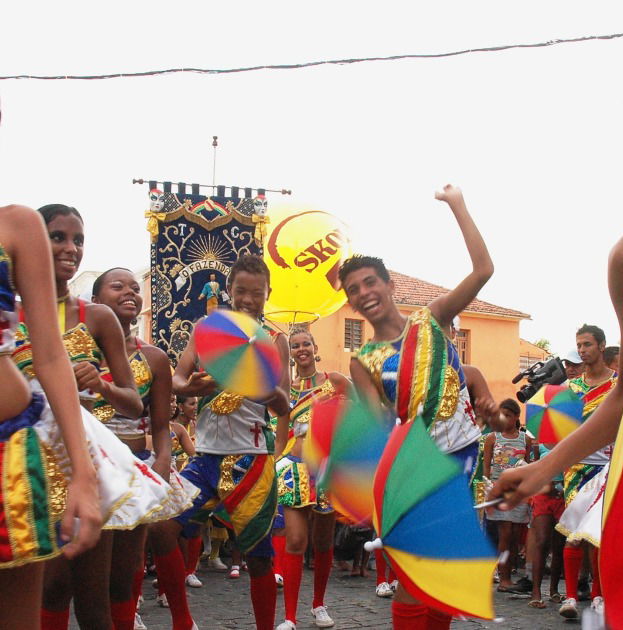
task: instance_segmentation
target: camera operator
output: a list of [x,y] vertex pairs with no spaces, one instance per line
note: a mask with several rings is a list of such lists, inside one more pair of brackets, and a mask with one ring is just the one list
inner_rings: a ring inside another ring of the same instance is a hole
[[[573,529],[559,525],[556,528],[567,537],[564,553],[564,567],[567,597],[559,612],[564,618],[578,618],[577,593],[579,573],[582,562],[583,551],[580,545],[583,540],[595,542],[595,538],[583,530],[583,517],[586,510],[580,500],[574,505],[573,501],[580,489],[599,473],[609,461],[612,448],[608,446],[599,450],[564,472],[564,496],[566,509],[561,520],[576,525]],[[602,329],[596,326],[584,324],[576,333],[576,343],[579,356],[584,366],[583,374],[569,381],[569,387],[581,397],[584,403],[584,419],[591,415],[614,386],[616,382],[616,373],[605,364],[603,354],[605,347],[605,335]],[[596,549],[592,547],[593,569],[592,607],[599,611],[603,610]],[[596,501],[599,488],[595,494]]]
[[584,371],[584,364],[577,350],[578,349],[571,349],[563,360],[563,362],[568,380],[572,380],[581,376]]

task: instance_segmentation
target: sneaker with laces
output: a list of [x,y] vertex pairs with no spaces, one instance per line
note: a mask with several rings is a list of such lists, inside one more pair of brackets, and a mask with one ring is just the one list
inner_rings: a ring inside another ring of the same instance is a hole
[[194,573],[187,575],[185,582],[187,586],[194,588],[199,588],[203,586],[203,584],[197,577]]
[[567,619],[574,619],[578,618],[578,614],[577,603],[575,598],[569,598],[564,601],[559,610],[560,615]]
[[278,588],[283,588],[284,583],[283,576],[279,574],[274,574],[276,583]]
[[218,557],[214,559],[208,559],[207,566],[208,570],[215,571],[227,571],[227,565]]
[[166,594],[162,593],[164,594],[156,596],[156,601],[159,606],[165,608],[169,608],[168,600],[167,599]]
[[592,600],[591,605],[591,609],[595,611],[597,613],[601,615],[605,614],[604,613],[604,601],[603,597],[599,596],[597,596]]
[[382,582],[376,586],[376,595],[379,597],[384,598],[393,597],[394,592],[388,582]]
[[147,628],[143,622],[142,621],[141,616],[137,613],[135,613],[134,628],[134,630],[147,630]]
[[393,580],[389,585],[393,592],[395,593],[398,587],[398,580],[396,579],[397,580]]
[[313,615],[315,625],[322,628],[335,626],[335,623],[328,613],[325,606],[319,606],[311,610],[311,614]]
[[231,579],[236,579],[240,578],[240,567],[237,565],[232,565],[228,577]]
[[285,621],[278,625],[276,629],[277,630],[296,630],[296,625],[292,622],[289,620],[285,620]]

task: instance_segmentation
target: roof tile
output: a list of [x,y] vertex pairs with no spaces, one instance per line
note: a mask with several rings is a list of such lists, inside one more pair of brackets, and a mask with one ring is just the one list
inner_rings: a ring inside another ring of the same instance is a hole
[[[438,296],[448,293],[449,289],[394,271],[389,271],[390,275],[395,285],[395,298],[397,303],[406,305],[423,306],[429,303]],[[475,298],[464,311],[469,312],[487,314],[520,319],[530,319],[530,315],[516,310],[495,305]]]

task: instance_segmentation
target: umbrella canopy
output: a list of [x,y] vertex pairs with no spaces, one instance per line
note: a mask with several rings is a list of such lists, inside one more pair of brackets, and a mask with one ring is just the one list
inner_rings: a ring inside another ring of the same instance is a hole
[[583,422],[583,412],[584,404],[577,394],[564,385],[547,385],[542,388],[531,398],[526,407],[526,427],[541,443],[556,443],[574,431]]
[[195,343],[197,355],[202,366],[223,388],[246,397],[259,399],[267,397],[274,389],[279,381],[282,369],[279,353],[267,332],[263,329],[261,324],[244,313],[231,311],[217,310],[198,323],[195,328]]
[[422,419],[418,417],[414,422],[399,425],[394,428],[378,466],[374,482],[374,511],[373,524],[380,538],[384,551],[401,583],[411,595],[425,604],[453,615],[462,615],[493,619],[492,580],[497,560],[495,551],[480,528],[473,506],[466,476],[457,459],[442,453],[429,436]]
[[[326,492],[335,509],[354,523],[367,523],[371,521],[373,508],[372,493],[374,474],[388,437],[389,431],[384,427],[380,418],[362,401],[332,400],[314,404],[311,426],[311,434],[306,437],[303,456],[306,462],[310,461],[318,472],[318,486]],[[327,443],[330,450],[325,457],[318,457],[319,451],[327,452]]]
[[324,470],[331,450],[331,445],[337,424],[343,420],[345,410],[349,403],[345,398],[336,396],[322,401],[314,402],[312,406],[311,421],[303,445],[302,456],[311,474],[315,476],[320,476]]

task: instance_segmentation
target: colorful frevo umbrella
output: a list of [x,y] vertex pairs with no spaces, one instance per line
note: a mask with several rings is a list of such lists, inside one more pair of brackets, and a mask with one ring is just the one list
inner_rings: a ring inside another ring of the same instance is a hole
[[336,396],[312,403],[311,420],[303,445],[302,456],[311,474],[316,477],[320,477],[325,469],[331,450],[331,445],[337,424],[342,420],[345,411],[350,403],[345,398]]
[[442,453],[430,437],[422,420],[419,416],[415,421],[399,425],[394,428],[379,463],[374,482],[374,506],[373,525],[379,537],[372,546],[381,546],[401,584],[413,597],[429,606],[455,616],[466,616],[490,619],[494,616],[491,584],[497,561],[495,550],[480,528],[462,466],[451,456]]
[[314,404],[310,428],[304,443],[303,457],[313,473],[318,474],[317,485],[327,493],[329,500],[337,511],[353,523],[370,523],[373,509],[372,490],[375,471],[389,435],[389,430],[364,402],[333,398],[326,401]]
[[540,389],[530,400],[526,406],[526,427],[541,443],[557,443],[578,428],[582,422],[584,404],[578,395],[565,385],[548,385]]
[[224,310],[216,310],[196,325],[194,334],[196,350],[200,362],[205,371],[217,381],[222,388],[245,397],[259,399],[267,397],[274,389],[279,381],[282,368],[278,350],[261,324],[244,313]]

